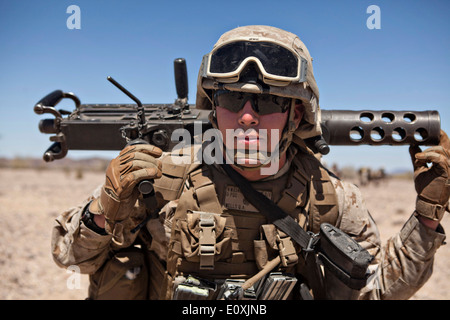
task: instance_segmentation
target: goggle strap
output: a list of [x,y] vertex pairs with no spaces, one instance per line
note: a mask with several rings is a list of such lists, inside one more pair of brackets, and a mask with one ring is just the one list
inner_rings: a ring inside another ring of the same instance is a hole
[[296,99],[292,98],[291,101],[291,106],[288,121],[287,126],[288,124],[288,130],[292,135],[296,129],[295,120],[294,122],[295,117]]

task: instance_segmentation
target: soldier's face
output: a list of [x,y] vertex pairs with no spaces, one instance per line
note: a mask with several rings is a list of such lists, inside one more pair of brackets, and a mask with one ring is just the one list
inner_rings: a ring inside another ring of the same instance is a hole
[[[279,140],[281,139],[283,130],[286,124],[288,117],[288,112],[280,113],[273,113],[264,115],[260,115],[253,109],[250,101],[247,101],[242,109],[237,112],[233,112],[225,108],[218,106],[216,108],[216,112],[218,128],[222,134],[226,148],[229,150],[234,149],[256,150],[264,152],[274,152],[273,148],[278,145]],[[243,163],[249,165],[254,164],[250,160]]]

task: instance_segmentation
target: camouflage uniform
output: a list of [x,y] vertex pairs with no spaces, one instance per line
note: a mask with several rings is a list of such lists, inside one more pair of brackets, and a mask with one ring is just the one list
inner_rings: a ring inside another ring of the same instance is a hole
[[[394,236],[382,245],[377,227],[366,207],[360,191],[355,185],[344,182],[332,176],[331,180],[336,191],[338,199],[338,217],[335,225],[351,236],[374,256],[371,269],[375,272],[376,276],[372,277],[368,284],[361,292],[360,299],[409,299],[428,279],[432,273],[434,254],[443,242],[445,238],[442,228],[434,231],[422,225],[413,213],[399,233]],[[99,188],[82,206],[68,210],[58,217],[53,231],[52,244],[53,257],[59,266],[64,267],[75,265],[79,267],[82,273],[94,274],[99,270],[118,248],[111,241],[112,235],[101,235],[86,227],[81,218],[85,207],[94,197],[98,197]],[[152,242],[147,243],[147,248],[161,260],[165,260],[167,256],[167,249],[170,238],[170,226],[178,201],[174,199],[166,202],[160,213],[160,218],[149,222],[146,227],[153,238]],[[126,221],[131,225],[136,225],[136,221],[141,221],[145,215],[142,204],[137,203],[135,215],[135,221]],[[283,175],[278,174],[268,182],[274,187],[273,193],[281,192],[278,181]],[[124,237],[130,242],[134,242],[137,236],[127,232]],[[184,192],[188,192],[189,187],[184,184]]]

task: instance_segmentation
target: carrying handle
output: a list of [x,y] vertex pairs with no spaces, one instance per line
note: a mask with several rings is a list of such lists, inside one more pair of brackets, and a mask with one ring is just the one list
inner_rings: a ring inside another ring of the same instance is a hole
[[[151,213],[140,223],[136,227],[131,230],[131,233],[136,233],[140,229],[151,219],[157,217],[157,207],[158,203],[157,203],[155,191],[153,185],[155,180],[151,179],[141,181],[138,185],[138,191],[142,194],[145,206]],[[147,144],[149,143],[145,140],[137,138],[131,141],[127,145]]]

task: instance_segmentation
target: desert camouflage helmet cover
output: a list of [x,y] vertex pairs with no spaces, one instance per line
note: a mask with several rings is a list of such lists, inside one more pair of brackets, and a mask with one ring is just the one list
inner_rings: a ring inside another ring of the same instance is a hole
[[[249,40],[253,41],[258,40],[262,41],[267,40],[280,43],[293,49],[299,55],[307,60],[307,71],[306,82],[300,83],[291,83],[286,86],[270,86],[269,93],[279,96],[301,99],[305,108],[305,113],[302,121],[299,127],[295,132],[296,135],[303,139],[321,134],[320,121],[319,92],[313,73],[312,60],[308,50],[299,37],[292,33],[275,27],[255,25],[235,28],[223,34],[216,43],[213,48],[234,40]],[[203,77],[203,64],[199,72],[197,84],[196,108],[201,109],[212,109],[211,94],[210,90],[217,89],[218,79],[207,78]],[[223,84],[224,88],[231,91],[240,91],[258,93],[262,93],[262,87],[257,84],[253,84],[239,82],[233,83]]]

